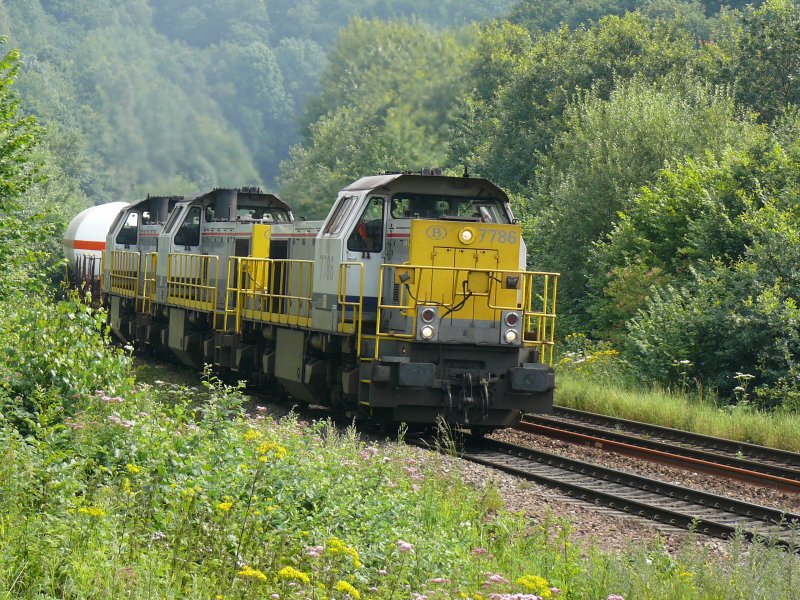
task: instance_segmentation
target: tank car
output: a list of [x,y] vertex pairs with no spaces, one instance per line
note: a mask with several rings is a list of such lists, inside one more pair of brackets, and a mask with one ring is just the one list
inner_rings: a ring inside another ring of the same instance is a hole
[[277,383],[297,402],[335,407],[350,414],[388,422],[432,424],[438,420],[483,431],[516,424],[521,412],[550,412],[555,378],[552,364],[558,274],[526,271],[526,247],[505,193],[486,179],[422,174],[390,174],[365,177],[342,189],[324,221],[295,221],[288,206],[276,197],[252,188],[220,189],[190,198],[150,199],[132,204],[120,212],[106,239],[103,287],[112,328],[120,338],[167,350],[190,366],[210,363],[258,383]]
[[72,219],[68,225],[63,240],[64,253],[67,260],[71,286],[89,291],[96,292],[101,270],[102,253],[105,249],[106,237],[112,223],[117,217],[121,209],[127,206],[128,202],[112,202],[85,209]]

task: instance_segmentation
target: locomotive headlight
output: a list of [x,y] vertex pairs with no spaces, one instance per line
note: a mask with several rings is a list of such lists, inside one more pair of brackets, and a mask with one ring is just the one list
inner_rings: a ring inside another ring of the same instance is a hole
[[508,312],[505,317],[505,324],[510,327],[516,327],[519,322],[519,315],[514,312]]
[[466,244],[470,244],[474,241],[475,237],[475,233],[473,229],[467,227],[463,229],[459,232],[459,239],[462,243]]
[[509,344],[513,344],[517,342],[518,336],[517,330],[512,329],[508,329],[504,334],[505,342]]
[[435,332],[433,325],[425,324],[420,329],[420,334],[423,339],[428,340],[433,339]]
[[421,318],[423,322],[428,323],[432,323],[436,316],[436,311],[431,308],[425,308],[421,313]]

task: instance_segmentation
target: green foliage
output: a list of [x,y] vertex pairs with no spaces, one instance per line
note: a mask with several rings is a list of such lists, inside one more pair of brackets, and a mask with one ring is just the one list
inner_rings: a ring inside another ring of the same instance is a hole
[[596,246],[596,262],[603,267],[591,284],[596,298],[592,307],[596,327],[605,333],[628,321],[627,359],[647,377],[667,386],[676,380],[675,361],[689,360],[688,378],[731,395],[738,386],[736,372],[755,375],[754,386],[739,398],[754,392],[766,406],[778,403],[777,397],[766,390],[775,383],[785,390],[793,384],[798,359],[797,314],[798,281],[795,267],[800,257],[797,229],[800,225],[795,199],[800,187],[796,150],[786,151],[770,143],[758,129],[749,146],[740,151],[729,150],[718,160],[709,155],[703,160],[688,160],[662,172],[656,184],[636,194],[606,242]]
[[609,342],[599,342],[591,340],[583,334],[575,333],[566,336],[560,346],[561,353],[557,365],[559,375],[570,373],[589,379],[597,383],[610,382],[624,377],[627,367],[618,350],[614,349]]
[[[559,291],[567,303],[562,303],[577,327],[588,327],[586,310],[596,299],[586,294],[586,281],[600,273],[601,266],[586,262],[594,243],[610,231],[621,212],[627,212],[632,192],[639,186],[653,180],[668,161],[705,152],[718,152],[739,140],[747,128],[735,121],[733,101],[725,94],[708,90],[704,85],[666,85],[661,87],[636,81],[616,87],[607,101],[594,94],[584,94],[564,112],[568,130],[560,136],[552,152],[544,162],[535,201],[530,209],[533,214],[529,227],[538,243],[531,248],[531,263],[540,268],[560,270],[562,275]],[[570,236],[552,234],[568,231]]]
[[760,8],[748,7],[744,12],[742,22],[743,32],[737,41],[738,56],[735,66],[735,75],[738,80],[737,95],[739,99],[759,113],[764,121],[771,122],[788,106],[800,104],[800,85],[795,74],[800,68],[800,6],[792,0],[767,0]]
[[105,351],[108,343],[104,312],[96,312],[75,298],[55,303],[30,297],[25,302],[3,301],[0,322],[0,339],[4,339],[0,351],[0,411],[8,421],[24,432],[30,432],[44,424],[62,422],[65,417],[73,415],[80,402],[100,386],[113,391],[125,385],[128,368],[127,360],[117,351]]
[[13,48],[0,59],[0,262],[3,274],[0,278],[0,302],[17,291],[31,287],[46,254],[43,246],[51,229],[44,221],[43,212],[34,209],[33,203],[25,201],[25,197],[34,196],[33,187],[42,181],[41,163],[34,154],[42,132],[35,119],[21,114],[20,101],[12,89],[20,67],[19,51]]
[[499,507],[493,486],[478,491],[464,484],[451,458],[425,454],[402,445],[363,443],[352,429],[342,433],[329,423],[304,423],[291,416],[278,423],[267,417],[242,413],[242,395],[207,376],[200,391],[157,382],[113,395],[105,390],[81,399],[66,426],[43,427],[38,440],[24,439],[0,417],[0,589],[13,597],[211,597],[298,596],[300,591],[317,598],[400,597],[424,594],[433,600],[465,596],[524,593],[570,599],[607,597],[611,592],[642,599],[742,597],[736,591],[769,584],[773,597],[788,598],[797,584],[797,574],[779,577],[793,557],[754,544],[722,564],[710,556],[697,556],[694,544],[675,554],[656,543],[632,547],[617,556],[575,544],[569,523],[546,513],[534,522],[520,514],[509,514]]
[[[500,85],[475,152],[475,166],[482,173],[517,191],[523,189],[536,179],[542,159],[551,151],[553,142],[568,128],[564,110],[574,102],[577,95],[590,94],[599,100],[607,100],[614,89],[635,78],[643,82],[655,82],[671,74],[675,80],[702,80],[715,71],[717,48],[712,45],[697,47],[696,40],[680,20],[649,19],[637,12],[620,17],[607,17],[589,28],[572,31],[565,28],[539,36],[531,49],[518,60],[511,76],[497,81]],[[488,95],[482,90],[480,98]]]
[[693,30],[701,35],[709,32],[709,17],[719,12],[722,7],[744,9],[746,5],[757,5],[761,2],[749,2],[745,0],[737,0],[733,2],[721,2],[716,0],[552,0],[518,0],[513,7],[509,17],[512,21],[523,25],[532,31],[557,29],[562,24],[574,29],[591,21],[597,21],[608,15],[619,15],[636,10],[654,16],[673,16],[680,15],[689,21]]
[[292,199],[296,214],[311,217],[323,216],[343,185],[367,174],[442,165],[445,157],[445,145],[451,108],[465,84],[460,74],[465,52],[462,42],[453,35],[432,32],[418,23],[389,23],[356,19],[341,33],[338,44],[321,79],[321,93],[309,110],[311,122],[306,143],[293,149],[290,160],[282,165],[281,188],[284,195]]
[[[35,119],[20,114],[20,101],[12,91],[20,66],[20,55],[18,49],[12,49],[0,59],[0,212],[5,213],[10,212],[19,206],[15,200],[31,186],[36,177],[36,165],[31,163],[30,155],[39,131]],[[0,43],[6,42],[4,38],[0,38]]]
[[[721,394],[742,399],[747,396],[739,387],[738,372],[753,375],[758,398],[772,405],[778,398],[766,391],[774,384],[779,383],[782,389],[797,392],[797,382],[790,374],[796,372],[800,358],[800,337],[798,333],[800,314],[796,300],[798,292],[796,277],[792,275],[789,261],[797,255],[798,240],[795,232],[794,239],[783,239],[790,244],[787,261],[777,260],[779,270],[790,277],[785,281],[759,266],[756,256],[748,255],[728,268],[717,263],[708,273],[696,273],[693,283],[679,289],[669,287],[655,292],[642,312],[630,322],[628,358],[641,372],[653,380],[668,384],[674,377],[671,367],[677,359],[691,361],[688,377],[720,390]],[[766,207],[763,212],[774,213],[774,207]],[[796,230],[798,221],[794,215],[792,219]]]
[[299,140],[299,123],[308,97],[317,90],[317,80],[338,31],[357,15],[408,20],[419,18],[432,27],[444,27],[502,13],[509,0],[428,3],[417,0],[258,1],[233,0],[190,2],[183,0],[84,1],[44,0],[7,0],[0,9],[0,28],[21,48],[27,65],[21,76],[20,89],[28,110],[72,139],[74,151],[56,155],[60,169],[79,180],[83,192],[96,202],[130,198],[148,193],[191,193],[210,186],[272,185],[291,146]]

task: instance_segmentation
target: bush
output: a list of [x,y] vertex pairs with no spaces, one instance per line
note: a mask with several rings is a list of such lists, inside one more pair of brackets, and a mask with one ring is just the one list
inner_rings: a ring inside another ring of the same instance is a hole
[[108,333],[105,321],[105,313],[96,311],[73,298],[54,303],[46,299],[30,297],[23,301],[19,298],[3,302],[0,320],[0,337],[3,341],[0,351],[0,412],[26,434],[39,425],[60,422],[74,413],[81,400],[91,395],[100,387],[114,394],[130,385],[130,361],[120,350],[108,350]]

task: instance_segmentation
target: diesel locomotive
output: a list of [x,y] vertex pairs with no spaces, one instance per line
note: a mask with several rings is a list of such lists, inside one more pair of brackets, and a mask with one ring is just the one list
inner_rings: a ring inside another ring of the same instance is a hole
[[[296,220],[285,202],[256,188],[218,189],[192,197],[150,197],[121,207],[107,233],[102,254],[102,296],[114,335],[125,341],[170,353],[194,368],[211,364],[261,385],[279,385],[295,402],[335,407],[349,414],[385,422],[435,423],[437,419],[483,432],[515,424],[522,412],[550,412],[555,381],[552,367],[558,274],[526,270],[526,247],[505,193],[486,179],[403,173],[364,177],[342,189],[324,221]],[[74,249],[82,247],[74,232],[64,243]]]

